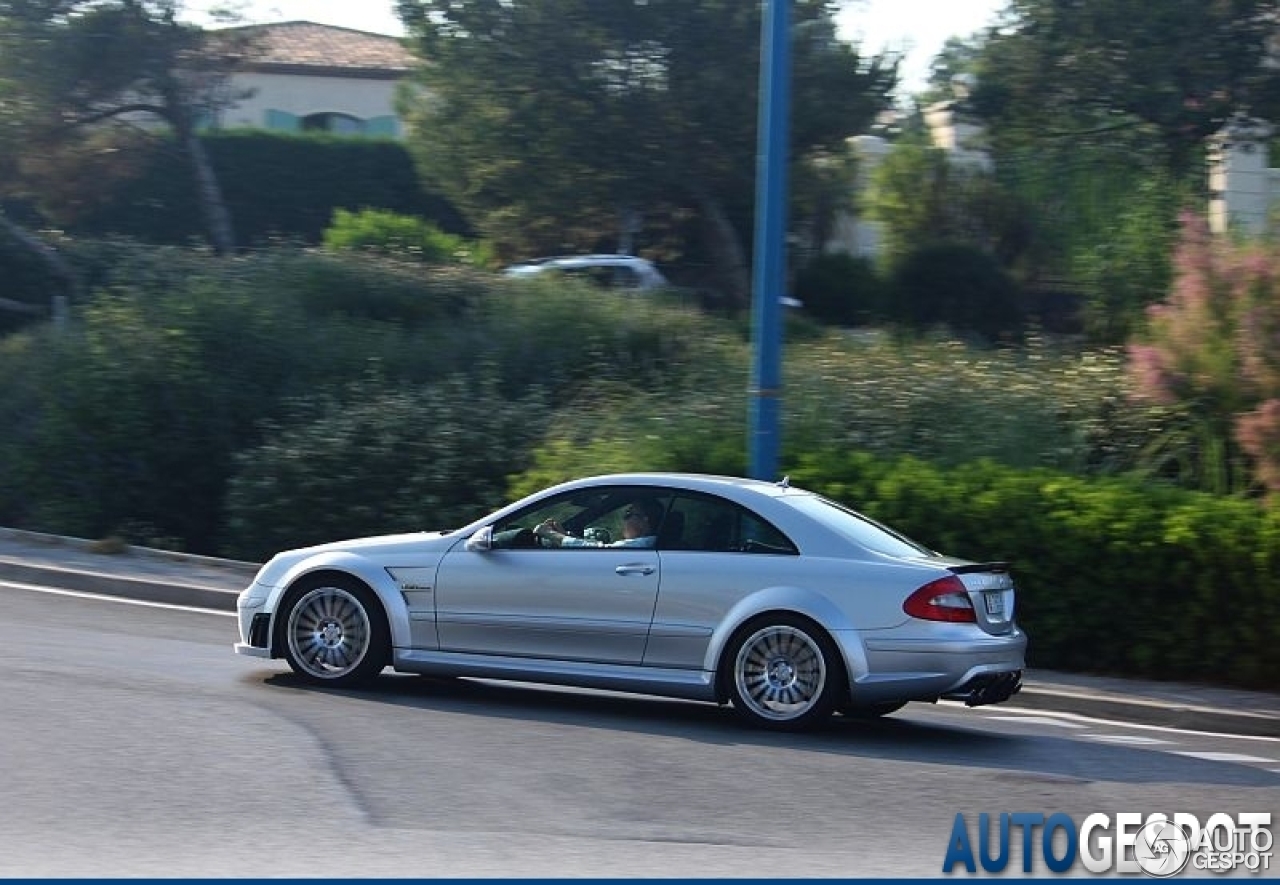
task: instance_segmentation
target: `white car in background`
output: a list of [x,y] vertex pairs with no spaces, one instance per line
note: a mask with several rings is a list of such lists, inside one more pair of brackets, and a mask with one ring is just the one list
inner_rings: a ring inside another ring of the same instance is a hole
[[653,263],[643,258],[622,254],[592,254],[594,255],[552,257],[535,259],[510,266],[503,271],[507,277],[524,278],[551,272],[583,278],[609,289],[636,291],[646,291],[670,286],[669,282]]
[[[586,279],[606,289],[625,292],[643,292],[672,287],[671,283],[651,261],[635,256],[623,254],[590,254],[592,255],[550,257],[534,259],[509,266],[503,272],[506,277],[527,278],[551,272]],[[803,306],[802,302],[785,294],[778,299],[783,307],[798,308]]]

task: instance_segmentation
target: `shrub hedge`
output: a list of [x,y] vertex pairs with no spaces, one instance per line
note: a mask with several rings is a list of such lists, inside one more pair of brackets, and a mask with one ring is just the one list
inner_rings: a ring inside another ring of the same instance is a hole
[[[336,208],[354,210],[373,208],[424,218],[449,233],[468,233],[461,215],[443,198],[424,191],[405,146],[395,141],[316,134],[291,134],[254,131],[210,132],[202,136],[231,214],[237,240],[243,245],[259,244],[274,238],[294,239],[310,244],[318,243]],[[64,227],[71,233],[82,236],[121,235],[160,245],[204,242],[205,236],[190,170],[170,140],[160,137],[141,175],[119,186],[112,198]]]
[[938,550],[971,559],[1011,561],[1019,590],[1019,620],[1029,633],[1031,666],[1235,684],[1273,690],[1280,688],[1280,512],[1246,500],[1214,496],[1126,478],[1082,479],[1047,470],[1015,470],[984,461],[945,469],[910,457],[885,462],[859,453],[829,452],[805,456],[790,469],[793,482],[836,498]]

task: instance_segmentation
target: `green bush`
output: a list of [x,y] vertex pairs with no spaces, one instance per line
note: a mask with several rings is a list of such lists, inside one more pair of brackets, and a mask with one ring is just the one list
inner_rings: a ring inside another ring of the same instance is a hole
[[[415,383],[439,373],[441,362],[429,347],[417,346],[412,332],[398,324],[318,309],[292,284],[313,277],[314,267],[307,255],[215,260],[205,254],[176,249],[152,254],[154,261],[115,243],[121,265],[99,271],[101,287],[89,302],[76,308],[69,327],[58,335],[44,326],[6,337],[0,358],[7,384],[0,388],[0,414],[12,420],[0,441],[5,463],[6,521],[32,529],[86,537],[126,532],[128,526],[146,526],[154,537],[172,538],[190,552],[218,553],[223,501],[235,451],[255,445],[260,422],[281,416],[284,402],[310,392],[338,389],[373,368],[395,383]],[[372,287],[371,302],[393,285],[382,275],[365,272],[360,278]]]
[[1019,331],[1023,321],[1018,287],[993,256],[978,248],[960,243],[936,243],[913,250],[895,267],[891,279],[893,319],[917,331],[940,326],[958,333],[975,333],[991,342]]
[[1161,174],[1139,182],[1126,195],[1125,202],[1098,233],[1104,240],[1080,245],[1070,259],[1070,270],[1081,292],[1083,326],[1091,340],[1103,344],[1122,343],[1142,327],[1145,309],[1167,296],[1173,276],[1172,258],[1178,244],[1178,209],[1187,196]]
[[[313,133],[303,134],[235,131],[206,133],[201,136],[222,189],[240,245],[258,245],[283,238],[317,245],[336,208],[355,210],[366,207],[421,217],[452,233],[468,233],[465,222],[449,202],[424,190],[404,144],[390,139],[355,138]],[[179,245],[205,241],[205,231],[189,168],[171,140],[160,138],[141,175],[122,183],[98,205],[62,226],[78,236],[122,235],[152,243]]]
[[881,462],[861,454],[826,452],[807,455],[790,468],[793,482],[835,497],[943,552],[981,561],[1011,561],[1019,591],[1019,620],[1030,636],[1029,665],[1036,667],[1228,683],[1275,690],[1280,669],[1280,513],[1248,503],[1120,478],[1086,480],[1045,470],[1017,471],[984,462],[943,469],[912,458]]
[[227,500],[228,548],[235,556],[260,560],[278,550],[355,536],[454,528],[478,518],[504,502],[506,473],[523,468],[548,414],[537,396],[520,402],[503,400],[491,378],[480,377],[457,376],[415,389],[389,390],[380,379],[369,379],[335,396],[308,397],[294,402],[287,417],[263,427],[262,444],[239,453]]
[[839,253],[822,255],[816,258],[797,274],[794,291],[795,297],[803,301],[807,313],[826,323],[841,325],[868,325],[883,321],[888,315],[887,295],[885,285],[879,277],[872,262],[867,259]]
[[492,250],[483,244],[441,231],[435,224],[420,218],[384,210],[364,209],[354,212],[339,208],[334,210],[333,221],[323,234],[322,240],[325,248],[332,251],[351,250],[367,251],[392,257],[405,258],[430,264],[455,264],[485,267],[493,264]]

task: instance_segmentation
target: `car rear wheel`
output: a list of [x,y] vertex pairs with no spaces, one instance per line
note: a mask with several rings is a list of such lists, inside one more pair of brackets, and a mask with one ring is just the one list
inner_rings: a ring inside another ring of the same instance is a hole
[[839,655],[829,637],[818,627],[805,619],[779,615],[754,621],[738,633],[729,650],[728,687],[735,711],[750,723],[777,730],[798,730],[813,725],[830,716],[843,683]]
[[298,590],[287,610],[283,627],[285,658],[294,672],[308,681],[336,686],[352,686],[367,681],[381,672],[388,660],[390,644],[388,628],[381,608],[370,588],[353,579],[327,576],[309,581]]

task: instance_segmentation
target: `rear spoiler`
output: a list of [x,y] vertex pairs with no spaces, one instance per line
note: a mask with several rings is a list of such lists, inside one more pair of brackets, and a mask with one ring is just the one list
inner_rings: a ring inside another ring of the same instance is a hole
[[947,567],[953,574],[986,573],[994,573],[1001,574],[1008,573],[1010,569],[1009,563],[1005,562],[988,562],[986,563],[973,563]]

